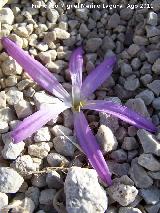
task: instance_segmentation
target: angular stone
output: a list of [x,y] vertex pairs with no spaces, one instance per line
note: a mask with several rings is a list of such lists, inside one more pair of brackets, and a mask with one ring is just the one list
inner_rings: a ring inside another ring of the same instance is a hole
[[48,143],[44,142],[39,142],[41,143],[38,143],[31,145],[28,146],[28,153],[32,156],[34,156],[42,159],[46,157],[47,156],[49,151],[50,151],[50,147]]
[[150,89],[158,96],[160,95],[160,80],[155,80],[149,84],[147,84],[147,87]]
[[106,125],[101,125],[98,130],[96,137],[98,141],[103,152],[106,153],[111,151],[116,150],[116,149],[118,145],[118,143],[110,128],[105,126]]
[[135,185],[139,188],[146,188],[150,187],[153,183],[153,181],[148,175],[144,168],[139,165],[138,162],[138,158],[136,158],[132,160],[131,164],[130,175],[131,179],[134,181]]
[[11,25],[13,23],[14,19],[14,15],[12,10],[8,7],[4,8],[3,7],[0,11],[0,23],[4,24],[8,24]]
[[4,193],[16,193],[18,191],[22,184],[24,180],[23,179],[16,171],[11,168],[7,167],[1,167],[0,170],[0,191]]
[[1,91],[0,94],[0,110],[2,108],[6,108],[6,96],[5,91]]
[[60,125],[56,125],[50,129],[51,133],[55,136],[65,136],[63,135],[68,136],[69,136],[73,135],[72,130],[64,126]]
[[47,157],[47,160],[48,164],[52,167],[57,167],[62,165],[67,166],[68,166],[69,162],[65,157],[57,153],[49,153]]
[[58,189],[62,188],[63,186],[63,180],[58,172],[54,171],[53,171],[49,173],[48,173],[46,177],[46,182],[49,188]]
[[37,142],[41,142],[50,141],[51,137],[51,135],[48,127],[44,127],[40,128],[35,134],[34,137],[34,141]]
[[151,154],[141,154],[138,159],[138,164],[147,169],[151,171],[160,171],[160,162]]
[[11,87],[6,94],[6,99],[8,104],[10,105],[14,105],[18,103],[19,101],[23,99],[23,92],[19,91],[16,87]]
[[70,33],[69,33],[66,31],[62,29],[58,28],[54,28],[54,32],[56,33],[56,38],[58,39],[65,40],[63,39],[68,39],[70,37]]
[[143,213],[139,210],[141,209],[130,207],[120,207],[118,213]]
[[86,45],[86,50],[89,52],[96,52],[100,47],[102,43],[102,39],[100,38],[91,38],[87,40]]
[[106,193],[103,188],[99,185],[96,171],[92,169],[83,168],[77,167],[71,167],[68,172],[67,175],[64,188],[65,188],[66,200],[66,208],[69,213],[88,212],[88,210],[91,212],[104,212],[107,208],[108,204],[108,200],[106,194]]
[[112,15],[111,16],[108,21],[108,27],[111,28],[115,28],[119,25],[120,21],[120,16],[116,13],[115,13]]
[[154,96],[153,92],[148,89],[145,90],[141,92],[137,95],[136,94],[136,98],[141,98],[144,102],[146,106],[147,106],[152,103],[153,99],[154,101]]
[[122,148],[129,151],[136,149],[140,146],[139,145],[135,138],[133,137],[125,137],[123,143],[122,144]]
[[160,59],[157,59],[153,65],[152,67],[152,71],[156,74],[159,75],[160,73]]
[[139,129],[137,132],[137,135],[142,145],[144,152],[145,153],[156,154],[154,155],[160,156],[160,145],[159,141],[157,141],[155,137],[153,136],[155,135],[153,135],[147,131],[143,129]]
[[39,203],[45,205],[52,205],[53,203],[53,199],[56,193],[56,190],[54,189],[45,189],[41,191],[39,199]]
[[25,118],[26,117],[27,117],[32,114],[33,111],[32,110],[31,104],[25,100],[21,100],[16,104],[14,106],[15,110],[18,118],[21,119]]
[[147,189],[142,189],[140,190],[140,194],[143,198],[147,204],[155,205],[156,204],[160,201],[160,189],[159,189],[154,186],[151,187]]

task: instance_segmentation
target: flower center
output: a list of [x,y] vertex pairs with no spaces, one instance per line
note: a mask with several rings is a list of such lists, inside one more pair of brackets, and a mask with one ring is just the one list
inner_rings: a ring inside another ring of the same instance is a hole
[[85,105],[85,102],[83,101],[78,101],[80,102],[75,102],[73,103],[73,107],[72,107],[74,111],[79,112],[80,112],[81,108]]

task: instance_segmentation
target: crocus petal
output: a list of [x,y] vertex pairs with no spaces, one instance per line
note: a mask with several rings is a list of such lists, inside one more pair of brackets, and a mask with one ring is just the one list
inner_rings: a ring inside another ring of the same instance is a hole
[[116,57],[114,56],[112,56],[106,59],[100,64],[87,76],[82,85],[81,91],[82,97],[82,99],[84,99],[91,95],[111,74],[112,73],[112,69],[116,61]]
[[137,113],[133,111],[127,107],[113,102],[111,101],[96,100],[94,101],[87,101],[85,106],[82,108],[85,109],[94,110],[111,114],[121,119],[122,120],[127,122],[139,128],[143,128],[149,131],[154,132],[156,131],[156,127],[155,126],[151,121]]
[[72,54],[70,58],[69,66],[69,70],[71,75],[72,85],[72,94],[73,102],[79,102],[80,100],[80,92],[82,84],[82,70],[83,62],[83,58],[82,56],[83,52],[82,48],[77,48]]
[[80,145],[82,149],[87,156],[89,160],[89,161],[93,167],[97,172],[101,179],[109,185],[111,185],[111,175],[105,160],[101,151],[100,150],[95,138],[91,130],[88,125],[87,121],[83,113],[81,112],[75,112],[74,117],[75,115],[74,125],[77,137],[79,140]]
[[55,104],[47,105],[43,107],[38,111],[26,118],[11,132],[11,136],[13,139],[13,143],[17,143],[29,137],[44,125],[53,118],[56,122],[56,120],[59,114],[69,107],[67,106],[62,103],[63,104]]
[[68,100],[70,99],[70,95],[68,93],[58,81],[54,76],[54,75],[49,72],[47,68],[44,67],[41,63],[34,59],[27,53],[16,44],[12,41],[6,37],[2,37],[1,41],[3,46],[9,55],[17,61],[23,68],[32,78],[32,79],[45,89],[56,96],[62,100]]

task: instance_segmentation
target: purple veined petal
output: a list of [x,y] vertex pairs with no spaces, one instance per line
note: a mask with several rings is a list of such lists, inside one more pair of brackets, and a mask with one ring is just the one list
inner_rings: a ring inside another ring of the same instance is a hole
[[75,115],[74,124],[74,125],[77,137],[79,140],[80,145],[82,149],[87,156],[89,161],[93,167],[97,172],[97,173],[102,180],[109,185],[111,185],[111,174],[104,158],[102,152],[101,152],[94,136],[83,113],[84,112],[75,112],[74,117]]
[[32,78],[32,79],[45,89],[56,96],[62,100],[70,100],[70,96],[68,93],[58,81],[54,76],[54,75],[49,72],[47,68],[46,68],[38,61],[33,58],[16,44],[8,38],[6,37],[2,37],[1,40],[3,46],[9,55],[17,61],[22,67]]
[[91,95],[106,79],[111,75],[113,67],[116,61],[116,57],[114,56],[112,56],[107,58],[92,71],[91,72],[86,78],[82,84],[81,93],[82,95],[82,99],[85,99]]
[[13,140],[13,143],[17,143],[29,137],[44,125],[52,119],[56,120],[59,114],[69,107],[64,104],[64,103],[60,104],[57,104],[45,105],[38,111],[24,119],[11,133],[11,136]]
[[82,83],[82,74],[83,60],[83,56],[82,58],[83,51],[81,47],[80,47],[73,51],[73,52],[70,58],[69,65],[69,70],[71,75],[72,85],[72,95],[73,101],[75,104],[80,101],[80,94]]
[[149,120],[138,113],[132,110],[125,106],[115,103],[111,101],[96,100],[94,101],[87,101],[85,107],[84,105],[83,109],[95,110],[101,112],[105,112],[111,114],[132,125],[136,126],[136,127],[145,129],[149,131],[154,132],[156,131],[156,128],[154,124]]

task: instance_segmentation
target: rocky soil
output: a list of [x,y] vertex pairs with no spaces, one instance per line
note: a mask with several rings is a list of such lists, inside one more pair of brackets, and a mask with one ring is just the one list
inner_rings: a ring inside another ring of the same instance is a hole
[[[68,1],[62,0],[58,7],[52,8],[54,4],[58,4],[59,1],[17,0],[11,0],[7,1],[1,0],[0,7],[4,7],[0,10],[1,36],[6,35],[16,42],[49,69],[58,79],[67,90],[71,92],[71,83],[68,68],[68,61],[71,53],[77,46],[82,46],[84,50],[84,77],[107,56],[117,55],[117,62],[112,75],[92,96],[96,99],[110,99],[120,102],[151,119],[158,128],[157,134],[152,134],[142,129],[137,129],[108,114],[85,111],[89,123],[92,128],[103,151],[106,160],[112,173],[113,184],[109,187],[103,184],[98,178],[96,172],[92,169],[85,156],[71,141],[78,142],[74,136],[72,115],[69,109],[60,115],[55,125],[52,120],[32,136],[19,144],[13,144],[8,133],[14,128],[16,124],[37,110],[43,102],[50,102],[50,94],[48,94],[32,80],[12,58],[7,55],[0,43],[0,178],[0,212],[34,213],[99,213],[160,213],[160,207],[160,86],[160,0],[148,0],[154,8],[147,8],[147,1],[129,0],[109,0],[110,8],[104,8],[101,5],[107,1],[99,0],[77,0]],[[101,8],[91,9],[86,7],[82,8],[67,8],[68,3],[76,6],[78,2],[93,5],[99,4]],[[122,4],[122,8],[111,8],[114,5]],[[47,9],[41,5],[42,2],[47,5]],[[130,9],[131,5],[138,7],[134,9]]]

